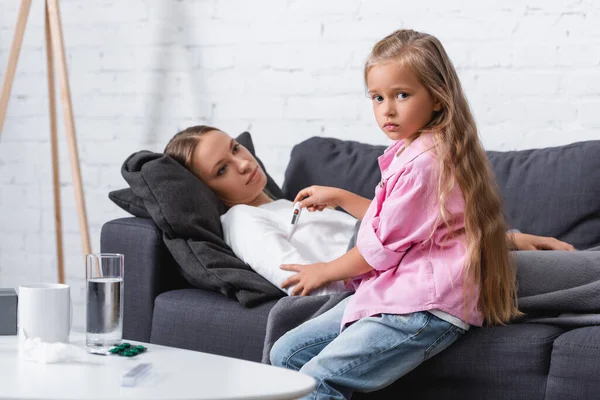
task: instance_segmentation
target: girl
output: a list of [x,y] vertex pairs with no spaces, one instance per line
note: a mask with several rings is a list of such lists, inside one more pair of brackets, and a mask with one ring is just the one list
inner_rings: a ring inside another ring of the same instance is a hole
[[338,189],[323,187],[310,187],[299,192],[295,201],[302,200],[302,206],[318,210],[328,206],[340,206],[362,221],[355,248],[332,262],[307,265],[282,265],[281,269],[298,272],[283,283],[284,287],[295,285],[293,294],[306,294],[332,281],[349,279],[347,285],[356,292],[327,312],[287,333],[276,342],[270,354],[272,364],[306,373],[318,380],[316,389],[309,399],[348,399],[354,391],[372,391],[385,387],[451,345],[473,325],[502,324],[517,316],[515,272],[510,260],[500,198],[490,166],[478,138],[476,127],[456,72],[441,43],[433,36],[409,30],[399,30],[377,42],[366,62],[364,76],[378,125],[393,143],[379,159],[382,177],[372,201]]

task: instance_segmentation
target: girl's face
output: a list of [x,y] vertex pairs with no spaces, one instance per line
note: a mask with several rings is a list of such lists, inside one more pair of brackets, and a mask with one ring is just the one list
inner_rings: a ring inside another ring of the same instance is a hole
[[415,134],[431,121],[434,111],[441,111],[440,103],[434,101],[429,92],[419,81],[413,73],[406,68],[401,67],[396,63],[391,61],[370,67],[367,73],[367,89],[373,104],[374,113],[379,126],[391,140],[400,140],[408,138]]
[[252,154],[245,148],[224,132],[215,130],[208,132],[201,136],[195,148],[192,159],[191,166],[192,171],[228,206],[239,204],[251,204],[262,194],[267,182],[266,175]]

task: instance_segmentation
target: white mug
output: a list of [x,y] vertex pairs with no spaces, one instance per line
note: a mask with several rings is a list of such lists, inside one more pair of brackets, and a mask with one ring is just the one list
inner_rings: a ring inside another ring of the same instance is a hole
[[24,285],[19,287],[18,300],[18,333],[20,339],[39,338],[43,342],[51,343],[58,342],[68,343],[72,319],[72,305],[69,286],[64,284],[52,284],[43,283],[39,284]]

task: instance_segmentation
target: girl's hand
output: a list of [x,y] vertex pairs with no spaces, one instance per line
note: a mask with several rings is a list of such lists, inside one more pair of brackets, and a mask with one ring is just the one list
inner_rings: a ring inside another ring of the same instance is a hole
[[512,237],[515,247],[519,250],[561,250],[572,251],[576,249],[570,244],[558,240],[552,237],[545,237],[515,232],[510,234]]
[[310,187],[303,189],[299,192],[294,200],[294,203],[299,202],[301,203],[301,208],[307,208],[309,212],[320,211],[327,207],[331,207],[334,208],[339,206],[340,189],[331,187],[317,186],[310,186]]
[[292,264],[284,264],[279,267],[283,270],[296,272],[298,273],[286,279],[281,285],[284,289],[292,285],[296,285],[292,291],[291,295],[300,295],[305,296],[309,294],[313,291],[322,287],[330,283],[326,273],[326,263],[317,263],[315,264],[304,265]]

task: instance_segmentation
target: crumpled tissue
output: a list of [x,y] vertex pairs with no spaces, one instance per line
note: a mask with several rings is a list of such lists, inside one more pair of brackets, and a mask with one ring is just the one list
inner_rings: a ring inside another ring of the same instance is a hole
[[21,341],[19,349],[20,356],[24,359],[40,363],[54,363],[66,361],[75,361],[80,359],[87,353],[82,349],[75,345],[58,342],[54,343],[50,343],[42,342],[40,338],[28,338]]

